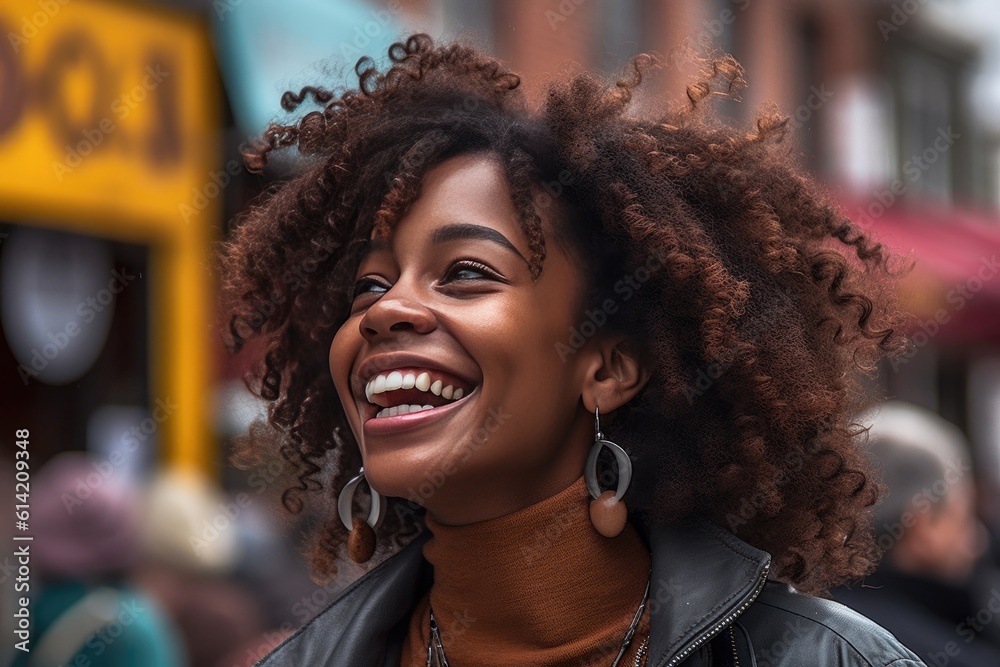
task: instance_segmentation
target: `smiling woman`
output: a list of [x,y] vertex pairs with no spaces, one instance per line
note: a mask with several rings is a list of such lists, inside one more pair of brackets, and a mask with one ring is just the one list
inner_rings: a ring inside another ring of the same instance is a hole
[[323,514],[309,551],[316,576],[330,576],[342,556],[377,564],[262,664],[269,665],[752,665],[921,665],[920,661],[878,626],[834,603],[807,595],[868,572],[878,556],[867,516],[878,495],[850,417],[865,404],[859,377],[881,356],[901,348],[886,287],[889,258],[777,150],[787,119],[764,115],[750,134],[713,124],[701,100],[742,85],[742,71],[730,58],[708,63],[706,79],[688,88],[689,107],[650,119],[628,115],[632,94],[656,58],[635,57],[626,78],[609,88],[587,73],[552,85],[543,109],[530,109],[520,96],[519,79],[502,64],[463,44],[437,46],[424,34],[391,47],[392,67],[381,73],[366,58],[358,62],[359,88],[337,96],[318,86],[284,96],[289,111],[309,97],[324,106],[292,126],[273,126],[245,153],[250,167],[263,168],[271,151],[293,146],[315,161],[246,214],[221,251],[228,344],[235,351],[254,335],[266,339],[267,354],[248,384],[271,404],[269,430],[243,441],[243,456],[282,457],[297,466],[300,481],[283,495],[286,508],[299,513],[308,501]]
[[[368,481],[383,494],[404,499],[429,471],[456,469],[455,474],[421,505],[449,524],[465,524],[501,516],[554,495],[580,477],[587,451],[589,420],[572,432],[573,444],[567,443],[567,424],[573,422],[582,397],[564,389],[579,383],[592,359],[584,351],[564,363],[553,350],[579,318],[583,278],[566,253],[557,248],[547,251],[543,273],[533,279],[527,246],[501,163],[489,153],[462,153],[430,168],[422,180],[420,196],[393,229],[390,242],[373,243],[358,268],[351,314],[335,335],[329,352],[332,376],[352,432],[357,434]],[[492,409],[516,416],[476,456],[465,459],[466,436],[485,420]],[[543,231],[554,224],[542,218]]]

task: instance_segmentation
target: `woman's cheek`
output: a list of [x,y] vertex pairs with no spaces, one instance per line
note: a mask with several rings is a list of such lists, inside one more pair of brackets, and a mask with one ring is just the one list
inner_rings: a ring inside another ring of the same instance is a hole
[[349,335],[344,326],[336,334],[331,344],[329,359],[329,366],[335,389],[335,398],[347,416],[352,429],[358,438],[357,412],[354,402],[354,398],[350,388],[350,370],[354,355]]

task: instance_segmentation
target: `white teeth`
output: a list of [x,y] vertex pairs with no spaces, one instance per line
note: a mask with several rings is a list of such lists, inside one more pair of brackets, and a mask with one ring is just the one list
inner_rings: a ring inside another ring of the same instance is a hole
[[398,371],[392,371],[387,377],[385,383],[385,391],[391,391],[401,388],[403,379],[402,373]]
[[376,418],[380,418],[389,417],[423,411],[433,409],[434,406],[430,405],[418,405],[413,404],[409,405],[401,405],[382,409],[376,414]]
[[[380,374],[370,380],[365,386],[365,396],[370,403],[374,403],[373,399],[374,395],[401,389],[411,389],[415,388],[420,391],[430,392],[437,396],[441,396],[447,400],[458,400],[465,394],[465,390],[451,385],[445,386],[442,380],[431,381],[431,375],[427,372],[412,372],[392,371],[386,374]],[[386,412],[387,408],[379,411],[378,416],[391,416]],[[407,414],[406,410],[400,411],[398,406],[393,406],[397,409],[395,414]],[[434,406],[427,407],[417,405],[412,407],[428,409]]]

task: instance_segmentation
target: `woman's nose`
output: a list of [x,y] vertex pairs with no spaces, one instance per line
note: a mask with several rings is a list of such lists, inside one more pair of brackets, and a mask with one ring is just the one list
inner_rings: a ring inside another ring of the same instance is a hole
[[408,293],[401,284],[397,282],[373,304],[369,307],[359,323],[361,334],[370,342],[401,331],[409,331],[422,334],[428,333],[436,328],[436,319],[432,310],[412,293]]

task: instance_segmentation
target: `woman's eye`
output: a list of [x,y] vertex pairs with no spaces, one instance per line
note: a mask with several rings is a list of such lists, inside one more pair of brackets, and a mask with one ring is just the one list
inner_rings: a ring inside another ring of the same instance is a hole
[[454,263],[446,273],[445,278],[442,282],[446,283],[458,280],[478,280],[482,279],[495,280],[503,280],[503,277],[496,271],[484,264],[480,262],[468,260],[463,260]]
[[356,300],[363,295],[371,293],[376,294],[381,294],[389,289],[389,285],[375,279],[366,277],[358,280],[355,284],[352,291],[352,302]]

